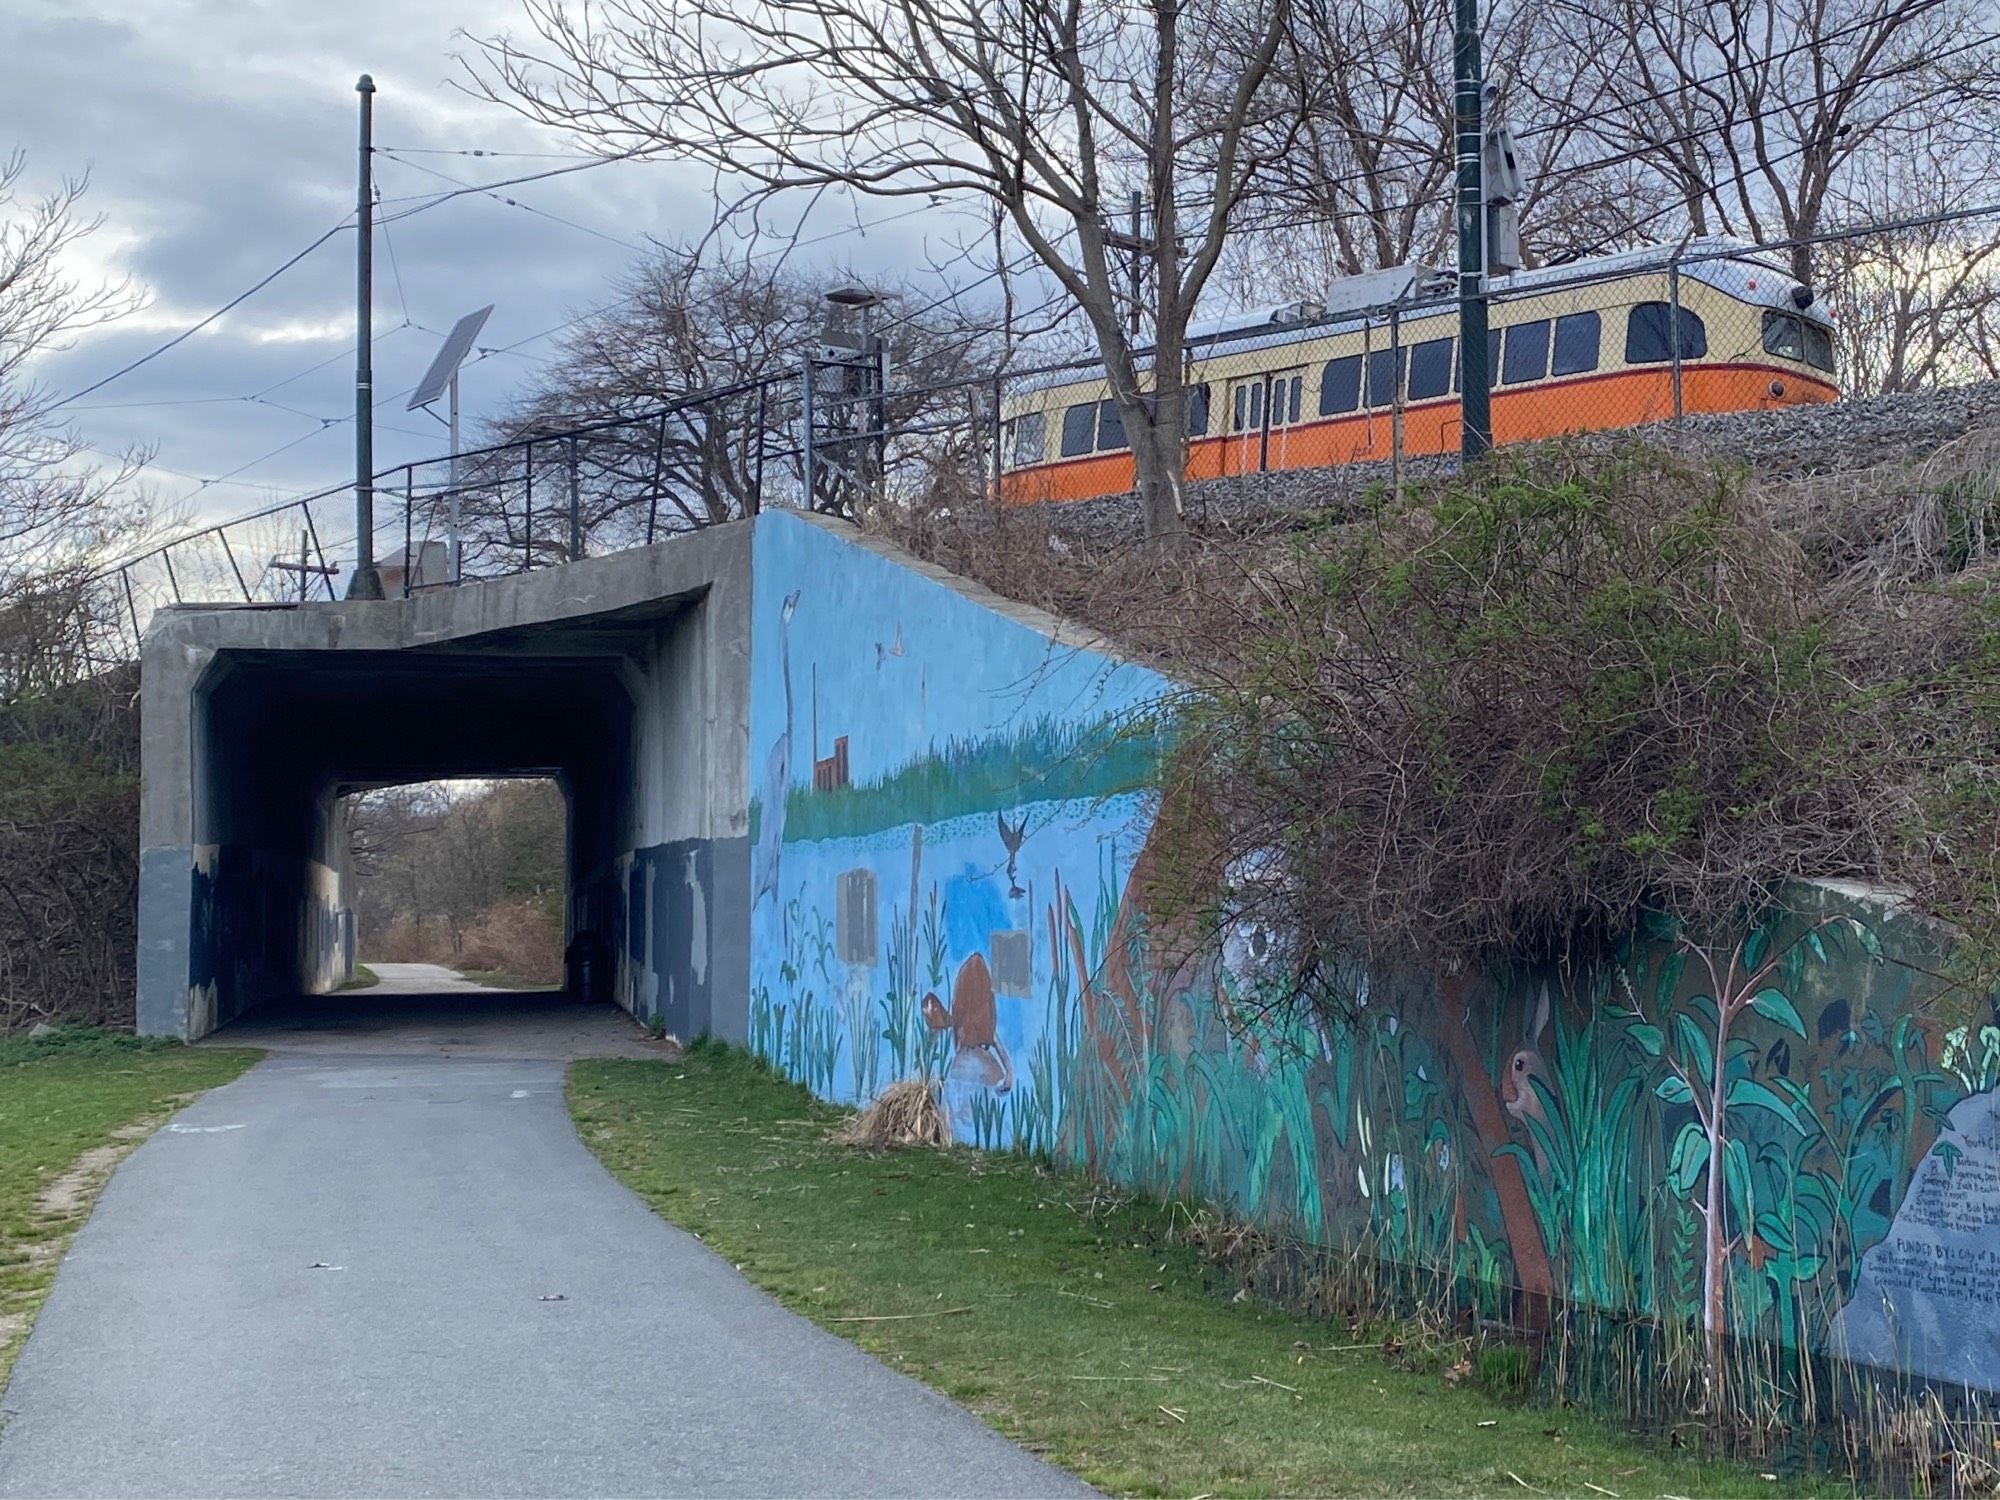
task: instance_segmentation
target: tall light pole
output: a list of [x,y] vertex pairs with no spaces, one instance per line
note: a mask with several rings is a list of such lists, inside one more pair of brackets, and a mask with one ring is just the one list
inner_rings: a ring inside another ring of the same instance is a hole
[[363,73],[355,86],[359,96],[359,158],[357,212],[357,284],[355,397],[357,557],[348,592],[349,599],[382,599],[383,590],[373,550],[372,337],[372,98],[376,88],[370,76]]
[[1486,253],[1486,207],[1483,180],[1483,87],[1478,0],[1456,0],[1455,67],[1455,104],[1459,318],[1461,361],[1461,460],[1467,465],[1483,459],[1492,446],[1487,302],[1485,297]]

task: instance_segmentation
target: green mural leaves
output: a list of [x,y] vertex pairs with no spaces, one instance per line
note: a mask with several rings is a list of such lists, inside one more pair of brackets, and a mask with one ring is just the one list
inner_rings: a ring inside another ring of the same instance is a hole
[[1655,1088],[1655,1095],[1669,1105],[1693,1104],[1694,1100],[1694,1091],[1686,1080],[1677,1075],[1671,1075],[1659,1081]]
[[1765,1019],[1783,1027],[1802,1039],[1806,1036],[1804,1025],[1794,1004],[1784,993],[1774,988],[1766,987],[1751,997],[1749,1004],[1754,1011]]
[[1691,1120],[1684,1124],[1676,1137],[1668,1166],[1668,1180],[1675,1193],[1684,1195],[1690,1192],[1708,1163],[1710,1150],[1707,1132],[1699,1121]]
[[1803,1132],[1809,1128],[1792,1104],[1781,1097],[1766,1085],[1750,1078],[1737,1078],[1728,1084],[1725,1095],[1725,1103],[1732,1109],[1761,1109],[1777,1117],[1796,1130]]

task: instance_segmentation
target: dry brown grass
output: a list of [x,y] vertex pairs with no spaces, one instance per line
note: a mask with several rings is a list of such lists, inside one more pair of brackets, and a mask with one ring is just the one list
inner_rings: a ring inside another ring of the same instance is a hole
[[526,900],[507,900],[498,903],[469,924],[456,943],[445,922],[436,920],[419,925],[404,918],[367,944],[366,960],[377,962],[437,964],[462,970],[503,973],[534,984],[556,984],[564,979],[560,927],[540,906]]
[[1859,585],[1877,591],[1914,583],[1933,582],[2000,562],[2000,429],[1975,429],[1918,461],[1892,459],[1861,470],[1761,482],[1758,491],[1775,524],[1796,538],[1831,585]]
[[894,1083],[864,1109],[842,1120],[828,1136],[837,1144],[863,1150],[939,1149],[951,1144],[951,1133],[934,1085],[926,1081],[911,1079]]

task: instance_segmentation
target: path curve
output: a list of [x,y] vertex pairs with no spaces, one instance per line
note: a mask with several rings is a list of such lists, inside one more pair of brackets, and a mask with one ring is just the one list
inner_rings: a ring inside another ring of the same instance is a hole
[[692,1237],[662,1222],[597,1163],[577,1137],[563,1104],[561,1061],[279,1053],[187,1109],[122,1164],[72,1248],[0,1406],[0,1495],[507,1495],[1080,1495],[1088,1490],[994,1434],[964,1410],[778,1306]]
[[479,993],[487,989],[444,965],[425,963],[370,963],[366,966],[376,975],[382,992],[400,994]]

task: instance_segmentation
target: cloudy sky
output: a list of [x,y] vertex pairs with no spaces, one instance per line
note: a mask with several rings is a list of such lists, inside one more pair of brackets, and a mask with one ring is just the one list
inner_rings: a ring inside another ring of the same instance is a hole
[[[456,152],[567,153],[578,146],[452,88],[464,37],[525,28],[513,0],[0,0],[0,97],[10,102],[0,148],[26,151],[31,189],[88,169],[91,210],[106,221],[76,265],[84,276],[130,276],[151,298],[145,311],[43,362],[39,375],[57,392],[75,392],[211,313],[342,219],[355,203],[356,76],[375,77],[378,187],[393,212],[452,186],[421,168],[472,183],[498,180],[570,164],[549,155],[474,157]],[[706,173],[671,163],[622,162],[505,190],[522,208],[472,194],[424,210],[376,235],[376,383],[382,395],[412,387],[455,318],[489,301],[496,309],[478,344],[493,351],[464,377],[467,414],[492,410],[554,350],[553,331],[580,312],[615,300],[614,281],[648,237],[686,244],[710,228],[716,201]],[[136,442],[157,448],[151,480],[206,519],[344,480],[352,470],[354,237],[343,232],[203,334],[69,408],[88,442],[114,452]],[[898,220],[857,235],[855,205],[828,201],[814,209],[794,265],[914,272],[952,239],[953,224],[897,204],[862,204],[859,220]],[[382,465],[443,452],[442,428],[396,399],[377,413],[376,454]]]

